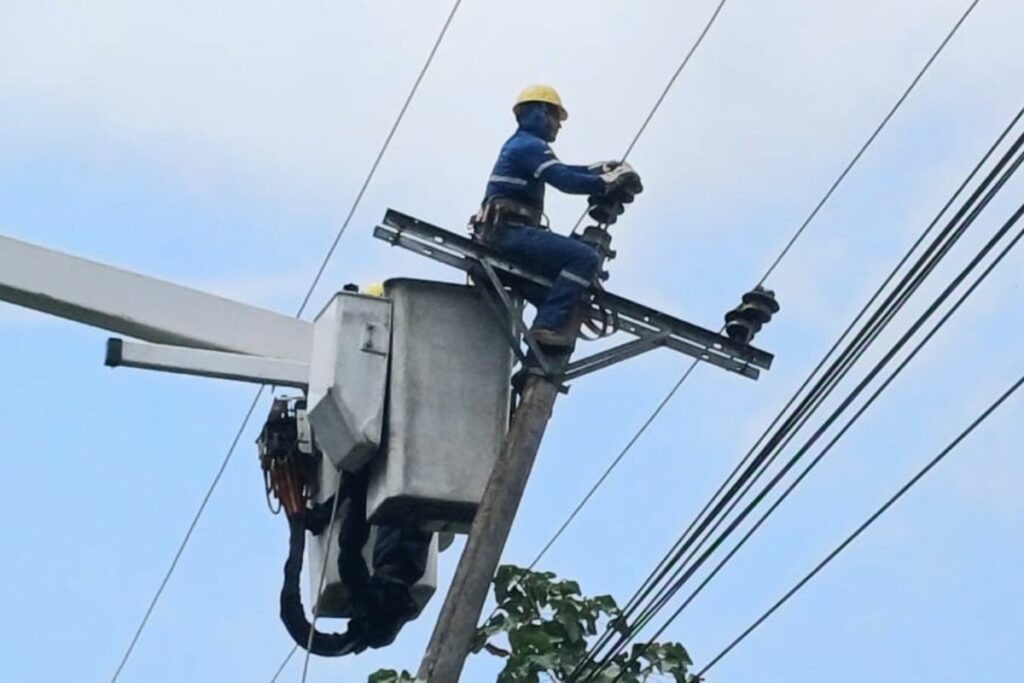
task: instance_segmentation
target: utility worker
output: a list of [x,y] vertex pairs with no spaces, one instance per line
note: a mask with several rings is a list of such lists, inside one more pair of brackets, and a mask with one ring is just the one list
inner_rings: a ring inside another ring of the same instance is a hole
[[488,182],[481,210],[474,219],[474,228],[482,241],[527,268],[553,280],[553,285],[542,300],[530,300],[538,309],[531,331],[538,344],[550,347],[572,347],[574,339],[570,325],[574,310],[586,295],[598,272],[599,256],[593,248],[581,241],[552,232],[542,225],[545,183],[568,194],[603,195],[639,178],[627,164],[609,162],[585,166],[566,165],[559,160],[550,146],[568,115],[555,88],[544,85],[534,85],[522,90],[513,108],[519,128],[503,145]]

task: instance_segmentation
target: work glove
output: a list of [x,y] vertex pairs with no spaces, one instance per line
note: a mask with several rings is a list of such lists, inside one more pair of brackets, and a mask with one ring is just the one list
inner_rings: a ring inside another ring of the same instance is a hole
[[622,162],[617,160],[596,162],[587,166],[588,170],[598,174],[603,174],[613,170],[622,164]]
[[605,184],[605,195],[614,194],[622,190],[625,195],[635,195],[642,191],[643,187],[638,173],[627,162],[621,162],[614,168],[606,172],[600,174],[599,176]]

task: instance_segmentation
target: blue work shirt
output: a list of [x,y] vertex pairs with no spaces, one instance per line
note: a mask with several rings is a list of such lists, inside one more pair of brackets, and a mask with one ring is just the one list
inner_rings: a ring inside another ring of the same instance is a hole
[[560,162],[546,140],[548,122],[541,103],[528,103],[522,108],[518,130],[503,145],[486,187],[485,201],[495,198],[505,198],[521,202],[543,213],[545,184],[550,184],[560,191],[570,194],[599,194],[604,192],[605,184],[598,174],[584,166],[567,165]]

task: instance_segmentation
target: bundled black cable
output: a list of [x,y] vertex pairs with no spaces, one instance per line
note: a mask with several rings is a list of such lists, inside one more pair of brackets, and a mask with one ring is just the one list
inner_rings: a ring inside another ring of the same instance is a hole
[[1024,384],[1024,376],[1021,376],[974,420],[945,448],[922,468],[901,487],[821,561],[770,607],[696,674],[697,679],[703,679],[704,674],[713,667],[773,614],[851,544],[926,475],[948,455],[998,408]]
[[[361,473],[345,479],[335,498],[289,517],[289,555],[284,567],[284,578],[280,595],[280,617],[287,631],[298,645],[319,656],[334,657],[361,652],[366,649],[383,647],[393,642],[402,627],[418,613],[419,607],[413,598],[410,587],[424,574],[432,535],[412,526],[378,526],[374,547],[372,575],[363,557],[363,549],[370,537],[370,526],[365,517],[367,477]],[[333,506],[338,505],[338,576],[351,593],[353,614],[344,633],[325,633],[316,630],[307,618],[301,599],[300,582],[306,530],[318,535],[327,530]]]
[[[1020,165],[1022,157],[1018,156],[1011,164],[1011,160],[1020,150],[1024,140],[1024,136],[1018,139],[912,268],[825,374],[775,437],[782,432],[782,438],[775,441],[776,447],[747,481],[709,528],[701,541],[692,548],[684,563],[689,562],[775,460],[840,381],[845,377],[856,362],[933,270]],[[950,200],[926,231],[925,236],[951,204]],[[924,234],[903,260],[897,270],[923,240]],[[664,603],[664,590],[658,603]],[[966,186],[967,180],[954,197]],[[867,311],[866,306],[857,319]],[[882,292],[883,286],[872,300]]]
[[[668,598],[670,598],[681,585],[684,582],[691,576],[693,572],[697,567],[691,567],[691,569],[683,573],[682,569],[677,569],[673,579],[675,582],[671,587],[662,589],[661,595],[660,599],[653,603],[653,606],[649,607],[645,616],[643,623],[647,623],[656,611],[662,607],[663,607]],[[973,222],[973,219],[977,216],[978,210],[979,212],[983,205],[978,207],[972,212],[968,218],[960,227],[954,234],[962,234],[963,229],[965,229],[970,222]],[[813,436],[811,442],[795,457],[799,458],[813,442],[815,440],[820,436],[823,430],[819,430],[819,432]],[[723,539],[724,541],[724,535],[728,535],[731,531],[731,530],[735,528],[735,523],[726,531],[722,538],[714,544],[712,550],[720,544]],[[951,246],[952,242],[946,242],[937,252],[941,254],[949,250],[947,249]],[[683,562],[683,566],[684,565],[691,560],[698,550],[699,546],[696,548],[694,548],[689,557]],[[706,553],[698,560],[697,565],[699,567],[707,557],[708,553]],[[934,267],[934,263],[933,263],[924,269],[923,273],[926,274]],[[891,315],[898,309],[889,309],[889,314],[881,319],[891,318]],[[997,190],[1000,185],[1005,181],[1008,176],[1008,174],[1002,178],[1000,182],[998,182],[995,189]],[[904,302],[910,292],[908,290],[904,290],[903,289],[904,293],[901,298]],[[712,532],[719,525],[724,517],[720,517],[716,523],[714,527],[712,527]],[[1012,173],[1013,171],[1019,163],[1019,158],[1010,169],[1009,173]],[[726,516],[735,506],[736,502],[726,511]],[[748,485],[741,494],[741,496],[745,494],[748,489],[749,491],[750,485]],[[733,550],[723,563],[729,559],[738,547]],[[778,482],[778,477],[769,486],[769,488]],[[745,517],[748,512],[749,514],[749,507],[744,512],[742,516]],[[785,442],[780,445],[783,446],[790,440],[791,436],[785,440]],[[755,478],[760,476],[760,474],[764,472],[763,468],[756,476]],[[689,603],[693,596],[691,596],[684,605]],[[671,561],[678,562],[678,556]],[[699,588],[697,592],[707,583],[707,579],[703,585]],[[871,339],[872,338],[877,335],[877,330],[874,335],[870,335]],[[857,393],[864,387],[858,387],[856,394]],[[764,463],[766,468],[769,463],[770,464],[770,460],[768,463]],[[791,464],[786,466],[787,471]],[[992,197],[990,193],[987,197],[988,198]],[[845,403],[843,407],[845,407],[849,403]],[[806,471],[805,474],[801,475],[801,480],[804,475],[805,477]],[[759,501],[763,496],[763,495],[758,498]],[[1009,228],[1004,226],[1004,230]],[[774,459],[774,454],[771,458]],[[831,418],[834,419],[835,415]],[[1004,232],[1000,234],[1006,234]],[[806,422],[806,419],[802,420]],[[917,283],[919,284],[920,279]],[[802,426],[803,422],[800,423]],[[705,541],[707,538],[705,536]],[[741,540],[741,545],[743,542]],[[717,567],[715,571],[717,572]],[[754,504],[756,504],[756,500]],[[691,539],[692,542],[692,536]]]
[[[633,639],[747,515],[798,459],[831,424],[898,349],[893,349],[805,446],[695,563],[690,563],[706,542],[840,381],[974,221],[987,204],[1017,169],[1024,157],[1016,155],[1024,142],[1024,136],[1020,137],[941,232],[845,349],[786,419],[781,418],[880,294],[1020,118],[1019,113],[997,142],[861,312],[815,369],[733,474],[713,497],[624,609],[629,628],[616,639],[613,631],[603,635],[578,671],[601,658],[600,664],[590,672],[592,677]],[[899,347],[924,323],[922,318],[901,341]],[[647,600],[658,585],[663,585],[652,600]],[[995,245],[994,240],[986,248],[985,253]],[[1008,225],[996,236],[1005,235]],[[972,262],[971,268],[977,265],[980,256]],[[646,601],[648,605],[641,611],[639,606]],[[768,438],[764,448],[757,447]],[[934,313],[936,302],[927,315]],[[947,289],[942,300],[953,290]],[[961,282],[966,272],[954,283]],[[772,432],[781,420],[781,426]],[[736,481],[729,483],[738,474]]]
[[289,555],[284,567],[284,579],[280,595],[280,618],[286,629],[296,643],[304,648],[309,644],[309,651],[314,654],[333,657],[362,651],[366,647],[358,642],[355,634],[351,632],[328,634],[314,630],[307,618],[301,600],[300,581],[303,557],[305,546],[306,524],[301,516],[288,516],[289,532]]

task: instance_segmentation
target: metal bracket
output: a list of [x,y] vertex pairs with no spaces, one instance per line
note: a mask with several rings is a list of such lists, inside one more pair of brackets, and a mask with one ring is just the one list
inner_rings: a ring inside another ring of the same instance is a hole
[[216,351],[194,349],[177,346],[126,341],[118,338],[110,338],[107,342],[105,364],[109,367],[129,367],[230,380],[291,387],[305,390],[309,381],[309,365],[297,361]]
[[[620,321],[619,330],[637,338],[633,341],[573,362],[565,378],[578,377],[659,346],[663,346],[752,379],[758,379],[761,370],[769,369],[774,358],[771,354],[636,302],[604,291],[595,291],[589,312],[591,319],[599,323],[604,319],[606,310],[613,312]],[[479,243],[393,210],[388,210],[382,225],[374,229],[374,237],[472,274],[483,271],[492,287],[504,293],[503,286],[531,285],[550,288],[551,281],[522,267]],[[496,288],[494,279],[502,286]]]

